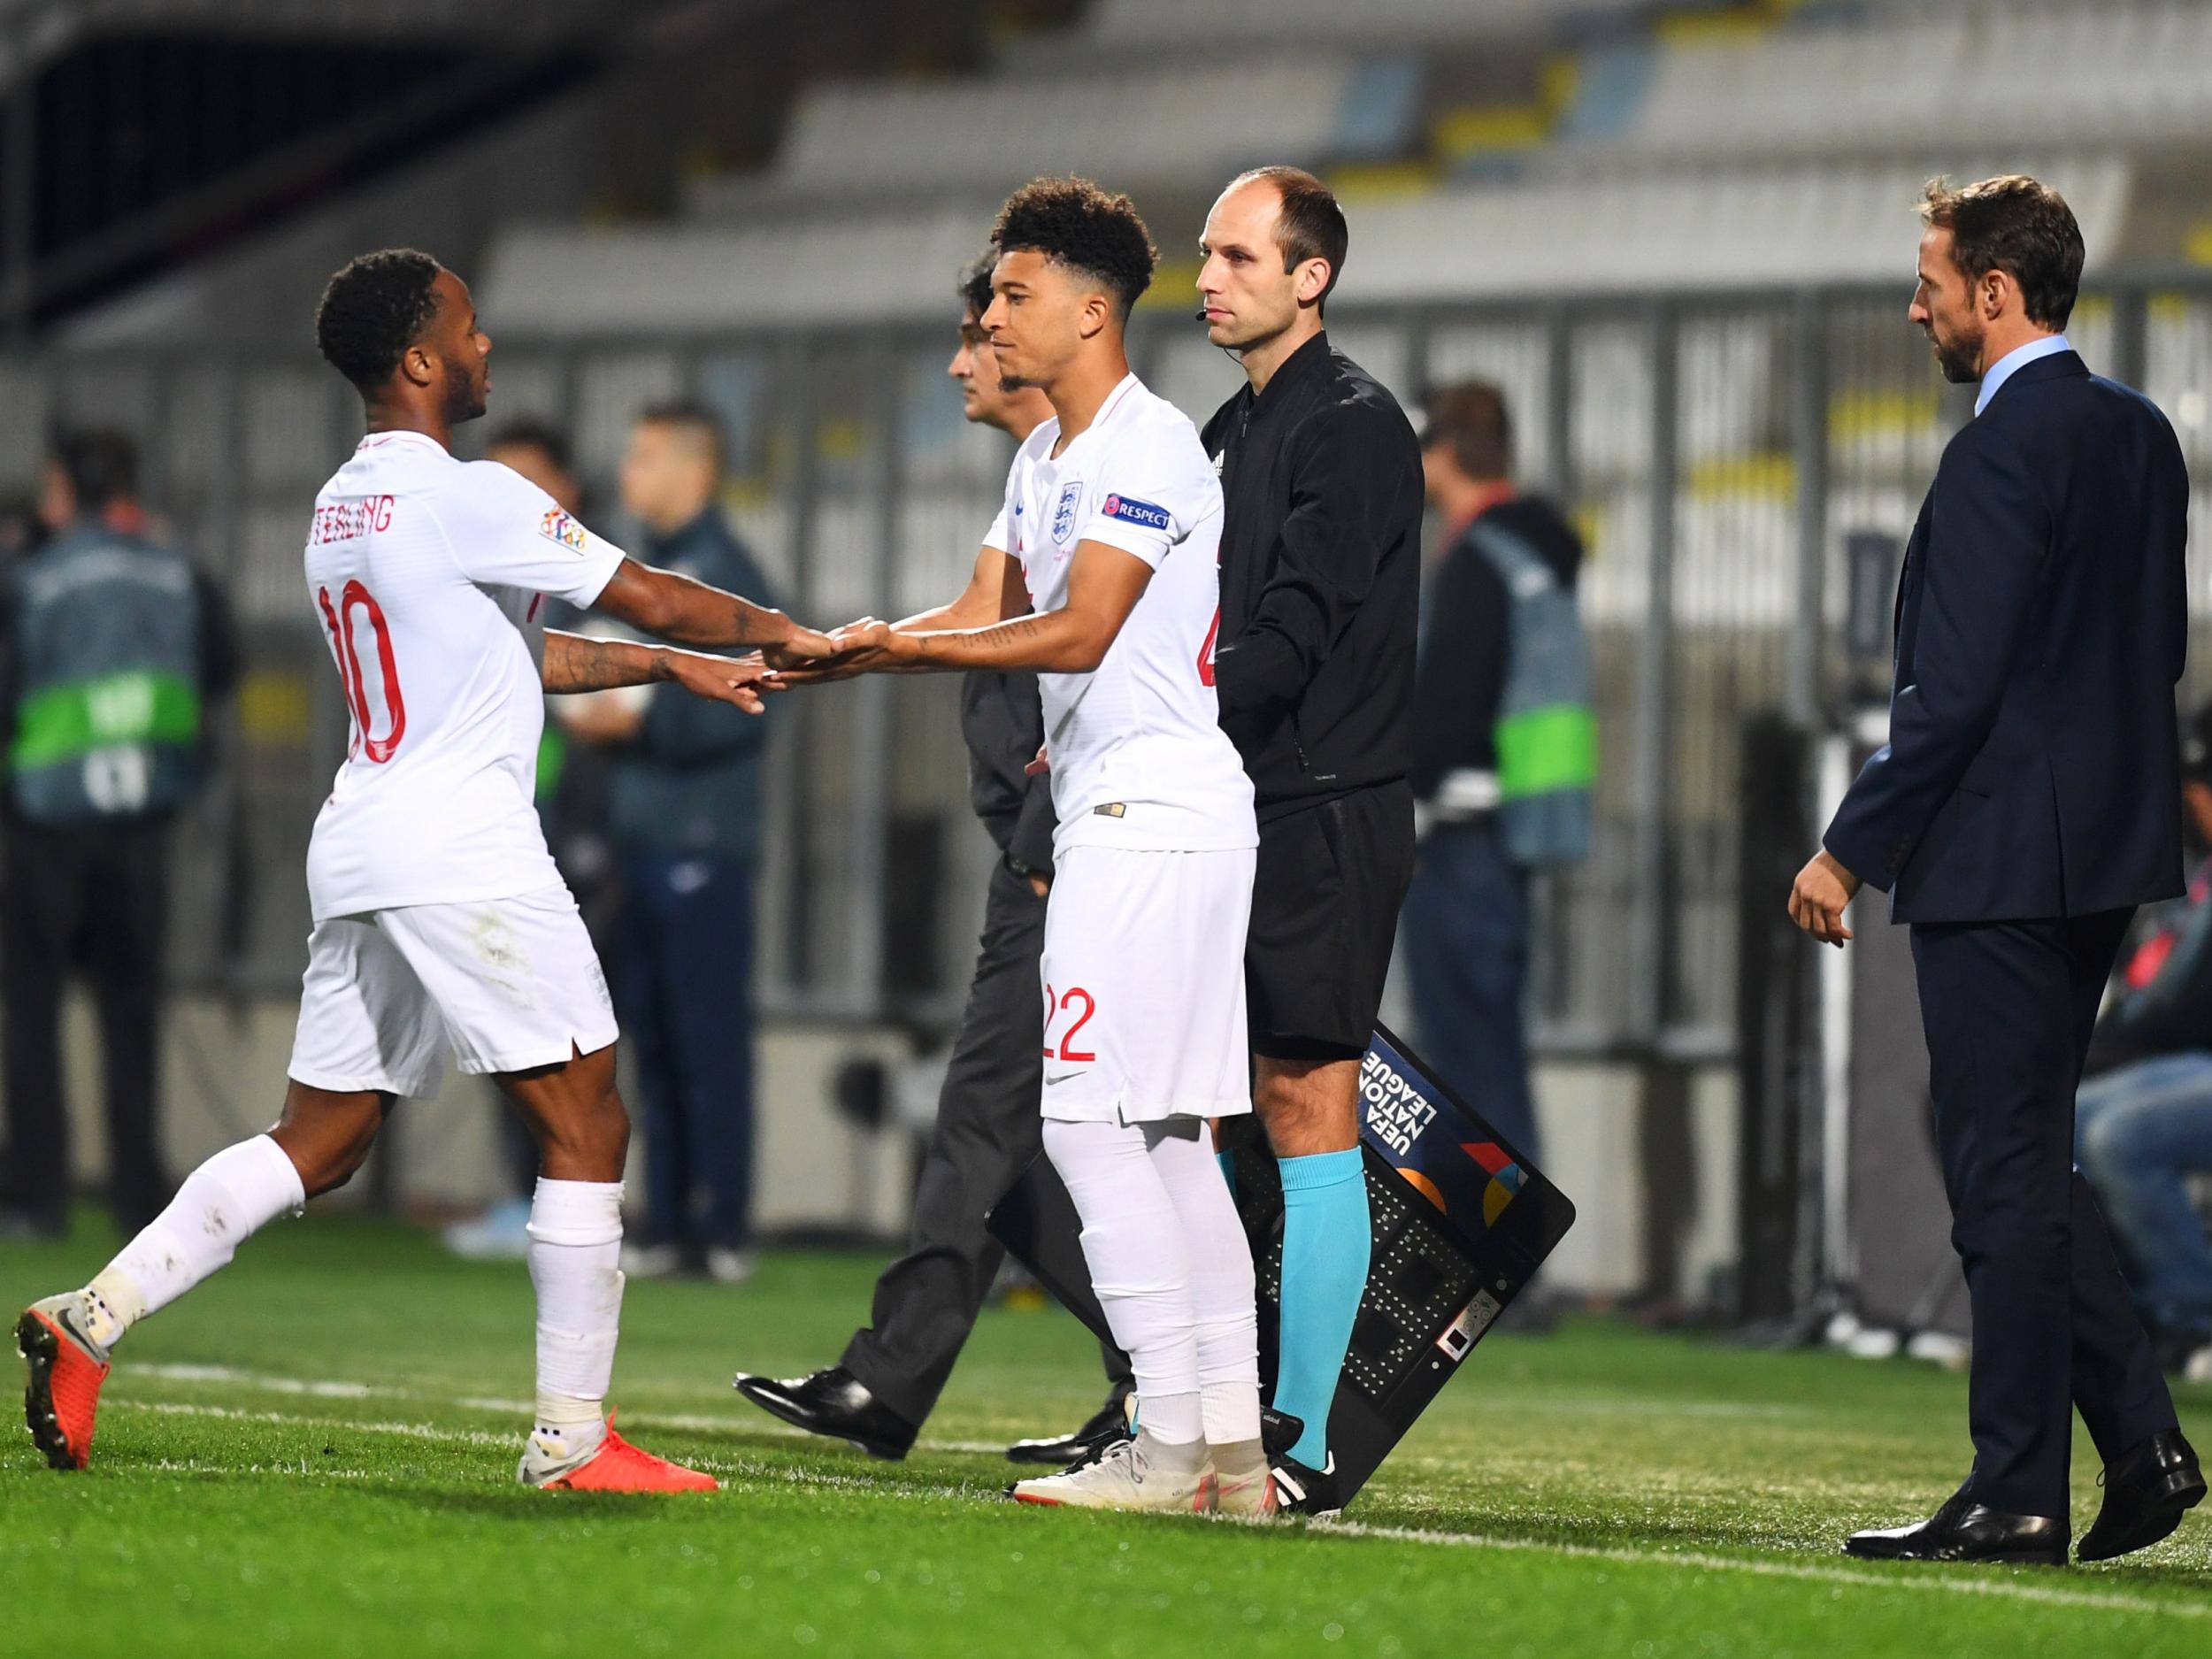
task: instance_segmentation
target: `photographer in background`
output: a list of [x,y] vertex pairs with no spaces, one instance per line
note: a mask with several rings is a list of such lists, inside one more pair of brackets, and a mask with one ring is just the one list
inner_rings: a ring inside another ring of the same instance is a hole
[[6,572],[6,683],[0,692],[10,738],[6,879],[0,903],[0,1003],[4,1003],[4,1079],[9,1133],[0,1198],[10,1232],[58,1237],[66,1229],[72,1166],[59,1029],[62,991],[72,969],[87,976],[100,1024],[111,1206],[124,1233],[134,1233],[158,1214],[173,1193],[160,1155],[159,1010],[173,818],[204,782],[207,709],[235,686],[235,655],[229,617],[219,593],[187,557],[155,533],[138,500],[136,446],[120,431],[85,430],[58,434],[44,467],[38,517],[50,538]]

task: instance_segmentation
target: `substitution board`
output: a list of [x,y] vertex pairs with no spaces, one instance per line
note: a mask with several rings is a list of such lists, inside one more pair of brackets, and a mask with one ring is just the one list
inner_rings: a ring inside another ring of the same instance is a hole
[[[1348,1500],[1382,1462],[1573,1225],[1571,1201],[1467,1104],[1441,1085],[1396,1035],[1379,1026],[1362,1064],[1362,1141],[1371,1218],[1371,1266],[1328,1427],[1339,1493]],[[1081,1263],[1076,1211],[1048,1159],[1040,1156],[990,1215],[991,1232],[1102,1339],[1112,1340]],[[1257,1273],[1263,1392],[1272,1394],[1280,1293],[1282,1201],[1275,1162],[1254,1118],[1225,1124],[1238,1207],[1250,1239]]]

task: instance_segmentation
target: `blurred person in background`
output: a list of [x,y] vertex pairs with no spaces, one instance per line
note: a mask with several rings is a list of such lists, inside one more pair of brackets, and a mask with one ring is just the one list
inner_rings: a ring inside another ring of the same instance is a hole
[[47,530],[40,517],[35,498],[28,495],[0,498],[0,572],[10,571],[20,560],[34,551],[46,539]]
[[1276,1410],[1300,1420],[1300,1437],[1276,1463],[1277,1500],[1292,1512],[1328,1513],[1340,1507],[1329,1471],[1328,1420],[1370,1270],[1371,1225],[1360,1142],[1359,1076],[1379,1010],[1415,854],[1410,755],[1423,500],[1420,457],[1412,426],[1389,390],[1329,344],[1322,311],[1347,258],[1349,234],[1340,204],[1323,182],[1297,168],[1265,167],[1232,180],[1206,219],[1198,286],[1208,342],[1236,354],[1248,381],[1202,429],[1225,496],[1215,680],[1221,720],[1255,786],[1260,841],[1246,961],[1255,1106],[1279,1166],[1285,1207]]
[[[547,721],[540,744],[536,797],[539,817],[557,868],[575,897],[588,931],[603,959],[611,954],[614,911],[619,897],[606,834],[607,753],[603,748],[570,742],[560,720],[567,704],[621,694],[588,693],[548,701],[556,718]],[[509,1194],[480,1215],[449,1225],[442,1235],[448,1248],[468,1259],[521,1260],[526,1256],[530,1201],[538,1169],[538,1150],[526,1125],[515,1115],[502,1110],[495,1119],[510,1183]],[[586,493],[573,467],[572,448],[565,433],[541,421],[524,420],[508,424],[485,443],[483,458],[503,464],[543,491],[565,511],[580,520],[588,519]],[[592,634],[605,627],[563,601],[547,600],[539,615],[547,626]]]
[[[560,709],[566,733],[608,753],[608,828],[622,891],[611,973],[621,1017],[634,1042],[644,1112],[647,1206],[641,1239],[624,1253],[625,1271],[645,1278],[699,1270],[725,1283],[743,1282],[753,1271],[749,1241],[754,1137],[754,1013],[755,898],[768,724],[706,703],[639,687]],[[642,526],[644,562],[727,591],[767,595],[771,585],[719,514],[726,441],[720,419],[703,404],[672,403],[647,409],[635,421],[619,470],[622,505]]]
[[4,996],[4,1077],[10,1138],[0,1171],[12,1228],[54,1236],[65,1229],[72,1156],[59,1028],[62,992],[73,968],[86,975],[100,1025],[111,1208],[122,1230],[134,1233],[160,1211],[173,1190],[160,1152],[160,1002],[173,820],[204,780],[210,708],[234,689],[237,663],[227,606],[190,557],[157,534],[139,502],[137,448],[122,432],[88,429],[58,433],[44,466],[38,514],[49,538],[10,569],[6,588],[5,710],[11,748],[6,880],[0,903],[0,995]]
[[[932,1411],[991,1289],[1005,1252],[986,1230],[986,1217],[1041,1148],[1040,967],[1056,823],[1049,771],[1032,765],[1044,741],[1036,674],[979,668],[963,678],[961,731],[970,754],[971,802],[996,847],[975,972],[939,1099],[937,1119],[916,1183],[910,1248],[878,1277],[870,1325],[856,1333],[838,1365],[788,1380],[741,1373],[735,1386],[748,1399],[794,1425],[849,1441],[879,1457],[903,1457]],[[961,388],[965,419],[1024,440],[1053,414],[1048,398],[1036,387],[1006,388],[980,320],[991,303],[992,253],[962,273],[960,342],[947,371]],[[1064,1464],[1127,1432],[1125,1402],[1133,1384],[1126,1356],[1106,1345],[1110,1394],[1098,1413],[1072,1432],[1018,1442],[1008,1453],[1016,1461]]]
[[2111,995],[2092,1039],[2076,1107],[2076,1158],[2110,1226],[2139,1310],[2165,1369],[2212,1373],[2212,1241],[2188,1192],[2189,1177],[2212,1175],[2212,704],[2198,710],[2184,734],[2181,767],[2185,833],[2195,861],[2185,896],[2152,913],[2122,958]]
[[1424,833],[1402,920],[1422,1054],[1446,1085],[1479,1110],[1519,1153],[1540,1156],[1525,1033],[1531,872],[1586,856],[1595,753],[1587,649],[1575,606],[1575,585],[1584,550],[1576,532],[1551,503],[1515,488],[1510,411],[1496,386],[1473,381],[1439,388],[1428,397],[1421,447],[1426,495],[1445,525],[1424,587],[1410,775]]

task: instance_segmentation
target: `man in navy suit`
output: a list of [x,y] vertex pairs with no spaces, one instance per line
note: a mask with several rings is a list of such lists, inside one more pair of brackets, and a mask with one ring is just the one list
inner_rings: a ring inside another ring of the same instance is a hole
[[2068,1552],[2070,1408],[2078,1406],[2106,1466],[2104,1508],[2078,1550],[2083,1560],[2107,1559],[2164,1539],[2206,1490],[2087,1186],[2071,1167],[2074,1100],[2099,1000],[2134,908],[2183,891],[2175,688],[2185,662],[2186,472],[2170,424],[2138,393],[2090,373],[2063,336],[2085,257],[2078,223],[2060,196],[2028,177],[2008,175],[1954,190],[1939,179],[1925,192],[1912,321],[1925,332],[1947,380],[1981,384],[1975,419],[1948,443],[1908,547],[1897,598],[1895,677],[1888,743],[1866,764],[1793,889],[1790,914],[1814,939],[1839,946],[1851,936],[1842,914],[1862,882],[1893,893],[1893,920],[1910,924],[1941,1159],[1972,1310],[1971,1475],[1928,1522],[1851,1536],[1847,1554],[1886,1558],[2064,1563]]

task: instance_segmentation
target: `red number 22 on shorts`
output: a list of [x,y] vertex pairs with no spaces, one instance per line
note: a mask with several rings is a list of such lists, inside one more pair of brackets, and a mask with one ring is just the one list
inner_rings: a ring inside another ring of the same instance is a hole
[[[1095,1013],[1095,1001],[1088,991],[1079,987],[1072,987],[1056,1001],[1052,987],[1048,984],[1045,987],[1046,1000],[1045,1057],[1076,1064],[1094,1062],[1097,1057],[1095,1051],[1076,1049],[1073,1045],[1076,1035]],[[1081,1004],[1081,1012],[1063,1035],[1056,1053],[1051,1042],[1051,1026],[1058,1013],[1071,1010],[1079,999]]]

